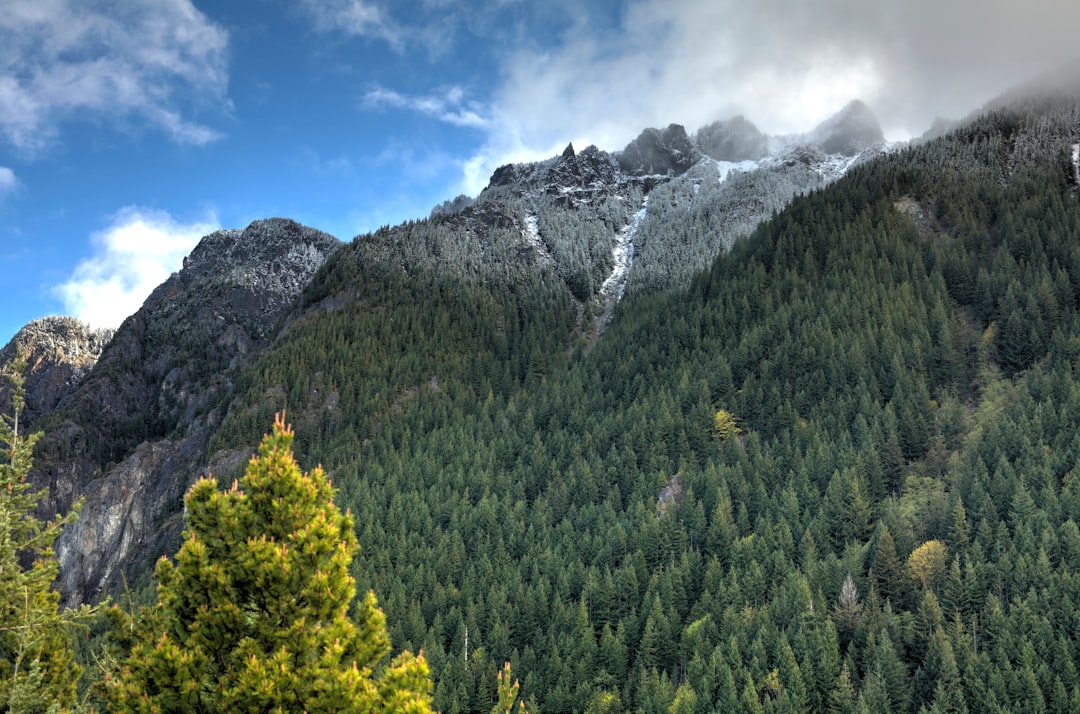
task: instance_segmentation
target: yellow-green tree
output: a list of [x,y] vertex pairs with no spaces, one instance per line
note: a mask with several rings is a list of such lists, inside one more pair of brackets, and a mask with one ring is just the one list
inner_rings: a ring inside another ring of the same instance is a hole
[[727,440],[741,433],[741,429],[737,426],[734,415],[730,412],[724,409],[719,409],[714,416],[714,428],[718,437],[722,440]]
[[111,710],[127,712],[431,712],[430,683],[425,659],[404,652],[387,665],[382,662],[390,647],[383,614],[371,592],[358,603],[354,620],[347,613],[357,590],[347,569],[358,546],[351,516],[334,506],[332,486],[321,468],[302,474],[292,455],[293,432],[279,416],[241,480],[222,493],[213,478],[201,478],[186,495],[187,530],[175,564],[163,558],[158,565],[158,603],[142,614],[131,654],[109,686]]
[[943,543],[937,540],[930,540],[917,547],[909,556],[907,562],[908,569],[915,584],[922,590],[932,588],[937,579],[945,570],[947,559],[947,548]]
[[497,676],[497,703],[490,714],[514,714],[514,702],[518,703],[519,714],[528,714],[524,701],[517,701],[520,685],[517,679],[512,679],[510,662],[506,662]]

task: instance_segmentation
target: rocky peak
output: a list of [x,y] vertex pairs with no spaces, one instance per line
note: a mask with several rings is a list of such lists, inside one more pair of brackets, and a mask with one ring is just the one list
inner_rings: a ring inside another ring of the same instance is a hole
[[591,145],[577,154],[572,153],[572,144],[547,174],[545,190],[549,195],[567,195],[577,190],[612,188],[619,183],[619,168],[608,154]]
[[677,176],[686,172],[696,161],[700,155],[681,125],[671,124],[663,131],[653,128],[646,129],[618,155],[618,165],[626,172],[635,176],[655,174]]
[[184,262],[180,278],[188,286],[203,283],[239,288],[263,295],[277,307],[284,303],[291,303],[328,255],[340,246],[340,241],[328,234],[302,225],[290,219],[272,218],[253,222],[243,230],[221,230],[204,237]]
[[768,138],[751,122],[740,115],[726,121],[716,121],[699,129],[695,137],[696,145],[701,152],[718,161],[737,162],[760,159],[768,155]]
[[[94,365],[114,333],[112,329],[95,329],[77,319],[69,317],[48,317],[33,321],[24,326],[0,352],[0,369],[19,358],[26,361],[25,374],[26,403],[23,415],[24,422],[31,427],[42,416],[56,409],[63,404]],[[6,412],[8,403],[5,385],[0,386],[0,404]]]
[[[49,513],[64,512],[79,493],[87,498],[77,529],[66,529],[57,547],[68,602],[78,602],[106,587],[117,572],[99,567],[106,558],[143,544],[152,559],[162,554],[155,539],[171,507],[202,467],[206,442],[221,413],[235,377],[270,339],[312,275],[342,243],[331,236],[283,218],[255,221],[243,230],[222,230],[206,236],[184,262],[184,266],[151,294],[139,311],[120,326],[92,372],[79,383],[61,413],[65,420],[45,435],[42,452],[64,456],[42,460],[37,478],[50,489]],[[117,501],[114,484],[123,481],[124,502]],[[170,526],[162,537],[175,537],[176,529]]]
[[872,147],[884,144],[884,137],[879,123],[873,112],[861,100],[853,100],[836,114],[819,125],[810,135],[811,140],[827,154],[839,154],[850,157]]

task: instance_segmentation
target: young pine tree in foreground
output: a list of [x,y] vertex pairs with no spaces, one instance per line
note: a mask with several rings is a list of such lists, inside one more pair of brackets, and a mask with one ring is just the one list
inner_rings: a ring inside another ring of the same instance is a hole
[[353,619],[348,612],[356,587],[347,570],[358,546],[350,514],[342,514],[333,503],[333,490],[321,467],[305,475],[295,463],[291,449],[293,433],[280,416],[240,481],[222,493],[213,478],[199,479],[186,496],[188,530],[174,564],[163,558],[157,567],[158,603],[141,614],[130,657],[110,684],[111,710],[129,712],[430,712],[430,682],[424,657],[403,653],[386,667],[379,664],[390,648],[384,617],[371,592],[359,603]]
[[0,712],[35,712],[56,711],[72,704],[81,669],[73,662],[68,626],[88,615],[89,609],[59,611],[59,594],[49,589],[57,576],[57,563],[53,555],[52,546],[62,526],[75,518],[74,512],[45,524],[33,514],[46,491],[34,489],[27,479],[32,463],[32,451],[38,435],[24,436],[20,431],[19,419],[24,403],[22,362],[12,364],[10,373],[12,414],[0,418],[0,544]]

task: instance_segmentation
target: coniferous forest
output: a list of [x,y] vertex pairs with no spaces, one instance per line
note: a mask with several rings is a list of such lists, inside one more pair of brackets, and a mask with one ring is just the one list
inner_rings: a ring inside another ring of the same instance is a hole
[[280,336],[238,379],[212,449],[253,446],[282,408],[295,426],[297,459],[307,469],[321,463],[333,481],[338,506],[351,512],[359,548],[348,569],[359,591],[377,594],[394,652],[422,652],[431,673],[433,708],[446,713],[492,711],[503,662],[510,662],[530,712],[1080,712],[1080,189],[1073,147],[1080,138],[1080,104],[1061,97],[1004,102],[947,135],[859,165],[834,184],[801,196],[724,253],[682,289],[629,291],[599,340],[581,338],[579,306],[550,273],[478,274],[446,235],[453,213],[357,238],[332,256],[309,285]]

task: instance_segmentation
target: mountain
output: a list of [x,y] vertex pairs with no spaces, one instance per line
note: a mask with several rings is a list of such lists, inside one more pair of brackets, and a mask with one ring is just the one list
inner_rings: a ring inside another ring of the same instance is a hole
[[863,102],[856,100],[848,104],[838,113],[818,126],[810,135],[813,139],[813,143],[819,146],[826,154],[839,154],[849,157],[855,156],[868,149],[885,143],[883,133],[875,115]]
[[[425,219],[359,236],[345,245],[283,220],[208,237],[184,269],[161,288],[122,328],[57,411],[45,417],[46,439],[37,456],[43,479],[88,496],[84,523],[64,534],[62,587],[74,600],[95,598],[122,581],[145,593],[158,554],[174,552],[182,516],[179,497],[189,480],[209,468],[227,483],[278,410],[287,408],[300,463],[324,464],[363,544],[351,571],[361,589],[374,589],[386,613],[395,649],[423,650],[434,672],[436,706],[444,712],[491,711],[497,665],[511,661],[534,711],[1066,711],[1080,703],[1074,605],[1080,568],[1080,92],[1043,93],[990,107],[927,142],[887,147],[874,123],[854,104],[804,136],[769,137],[734,119],[691,134],[671,127],[638,136],[632,152],[569,147],[558,157],[498,169],[476,200],[451,201]],[[252,287],[282,261],[273,299]]]
[[[81,602],[117,585],[122,569],[142,573],[177,535],[177,499],[197,472],[236,468],[244,456],[239,444],[220,435],[222,420],[232,411],[244,412],[262,428],[268,411],[235,404],[235,383],[255,355],[281,337],[281,321],[323,261],[338,249],[336,239],[282,218],[255,222],[244,230],[219,231],[204,238],[176,274],[156,289],[140,310],[119,328],[94,371],[47,406],[54,415],[41,449],[39,477],[52,494],[45,510],[65,510],[79,494],[88,498],[85,514],[58,544],[62,589],[71,602]],[[715,255],[797,194],[832,181],[853,161],[803,142],[735,165],[711,158],[693,143],[705,134],[717,145],[719,127],[744,138],[753,133],[751,124],[738,117],[690,138],[681,126],[646,130],[622,151],[612,155],[591,146],[577,153],[572,147],[547,162],[500,167],[480,197],[443,204],[428,221],[413,222],[363,238],[356,272],[400,270],[405,278],[479,290],[501,289],[511,295],[520,320],[538,309],[552,311],[551,331],[543,339],[528,337],[536,327],[522,323],[518,326],[530,352],[546,353],[578,344],[594,345],[625,294],[656,291],[683,284]],[[324,298],[318,310],[335,310],[355,299],[356,285]],[[212,436],[237,448],[207,452]],[[518,379],[535,368],[518,364]],[[533,362],[552,362],[548,357],[529,356]]]
[[[95,334],[95,367],[56,397],[39,451],[37,478],[50,488],[45,513],[65,512],[80,495],[87,502],[76,524],[63,533],[56,547],[61,569],[60,588],[72,604],[97,598],[106,584],[116,586],[121,570],[138,566],[144,573],[178,536],[180,498],[193,478],[207,466],[201,448],[222,418],[220,401],[243,368],[274,335],[277,325],[316,270],[341,244],[336,238],[282,218],[254,222],[245,229],[218,231],[202,239],[184,263],[184,267],[155,290],[137,313],[125,321],[101,350],[105,335]],[[76,334],[87,331],[71,321],[52,320],[45,326],[61,326]],[[241,455],[223,455],[209,465],[243,463]],[[65,373],[54,367],[48,377],[54,383]],[[28,391],[32,396],[39,392],[28,375]]]
[[[636,282],[716,237],[694,235],[704,217],[728,212],[713,188],[744,176],[706,156],[681,175],[628,172],[605,151],[570,148],[545,163],[502,167],[472,206],[358,238],[333,256],[301,296],[287,331],[240,383],[212,449],[252,444],[276,406],[289,404],[304,461],[327,465],[357,521],[362,550],[354,568],[361,586],[379,593],[396,647],[422,649],[434,668],[436,705],[443,711],[490,711],[494,662],[511,661],[539,711],[670,710],[691,702],[703,711],[823,711],[849,701],[868,711],[1006,710],[1072,703],[1078,652],[1070,633],[1080,545],[1076,423],[1080,402],[1076,355],[1080,337],[1080,204],[1073,151],[1080,104],[1072,95],[984,113],[939,139],[856,162],[790,137],[744,173],[760,182],[787,175],[817,176],[818,183],[675,287]],[[623,230],[634,237],[626,288],[601,338],[590,342],[584,331]],[[715,429],[721,411],[733,417],[740,433]]]
[[737,163],[744,161],[757,161],[768,155],[768,137],[764,134],[750,121],[740,115],[726,121],[717,121],[698,130],[695,139],[701,152],[717,161]]

